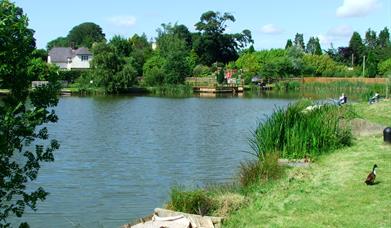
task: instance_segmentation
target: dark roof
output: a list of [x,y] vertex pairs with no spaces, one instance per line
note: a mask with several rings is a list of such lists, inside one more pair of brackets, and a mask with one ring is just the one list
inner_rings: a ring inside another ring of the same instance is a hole
[[82,47],[80,49],[79,47],[76,51],[75,49],[75,54],[78,55],[92,55],[92,53],[87,49],[89,48]]
[[49,54],[51,62],[67,62],[68,60],[68,58],[72,58],[72,50],[69,46],[69,48],[61,47],[53,47],[49,52]]
[[53,47],[49,52],[49,54],[51,62],[67,62],[69,57],[71,59],[77,55],[92,55],[92,54],[88,49],[88,48],[81,47],[76,50],[72,50],[72,48],[68,47]]

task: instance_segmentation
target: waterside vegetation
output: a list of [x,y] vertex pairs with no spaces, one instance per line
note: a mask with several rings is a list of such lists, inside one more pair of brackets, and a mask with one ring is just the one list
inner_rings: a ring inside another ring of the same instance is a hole
[[[207,213],[217,216],[226,216],[225,227],[258,227],[263,225],[282,226],[289,226],[293,224],[300,226],[340,226],[370,226],[374,224],[381,226],[390,226],[390,205],[391,199],[388,192],[391,173],[387,168],[387,162],[391,157],[389,145],[383,143],[381,131],[364,137],[360,136],[354,136],[346,129],[347,140],[341,140],[342,144],[338,147],[332,146],[320,151],[312,158],[309,166],[301,167],[283,167],[278,162],[281,153],[275,152],[265,153],[263,158],[243,163],[241,167],[235,183],[231,185],[197,190],[174,189],[171,194],[171,202],[168,208],[180,210],[191,213],[199,212],[198,208],[208,208]],[[343,118],[345,125],[353,118],[364,118],[369,122],[380,124],[391,124],[391,115],[382,115],[391,112],[391,100],[383,100],[372,105],[365,103],[356,104],[350,107],[338,107],[347,118]],[[376,185],[369,187],[363,184],[367,174],[375,163],[384,168],[379,172],[379,181]],[[333,109],[327,106],[323,112],[314,110],[314,116],[319,115],[329,119],[328,114],[335,113]],[[219,214],[221,205],[216,199],[222,199],[226,198],[225,214]],[[289,113],[304,106],[299,103],[291,106],[285,114],[289,120]],[[283,116],[284,110],[277,110],[274,115]],[[373,214],[369,219],[362,219],[362,214]],[[341,120],[342,115],[336,115],[335,120]],[[197,195],[192,198],[190,205],[187,197]],[[318,128],[325,127],[329,124],[324,124]],[[204,200],[198,201],[194,198],[201,198]],[[231,205],[233,208],[227,209],[227,205]],[[261,129],[266,124],[260,124]],[[292,131],[292,136],[294,127],[287,131]],[[372,194],[375,189],[377,194]]]

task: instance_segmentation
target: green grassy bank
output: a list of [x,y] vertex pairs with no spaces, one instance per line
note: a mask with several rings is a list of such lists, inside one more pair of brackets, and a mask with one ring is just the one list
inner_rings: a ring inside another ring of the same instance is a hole
[[[247,162],[242,164],[236,180],[233,184],[193,190],[181,188],[174,188],[171,193],[171,202],[166,206],[171,209],[184,212],[227,217],[222,226],[229,227],[391,227],[391,146],[383,143],[382,127],[377,127],[364,137],[356,132],[350,145],[331,147],[327,153],[315,153],[313,161],[309,167],[299,167],[289,168],[278,165],[277,158],[282,155],[282,149],[266,153],[253,161]],[[352,109],[355,114],[352,118],[343,118],[342,123],[357,117],[366,119],[368,125],[391,125],[391,100],[383,100],[370,106],[366,103],[361,103],[345,108]],[[379,166],[377,179],[378,184],[369,187],[363,182],[375,163]],[[299,106],[292,106],[284,115],[281,110],[277,110],[273,119],[282,115],[286,116],[285,121],[289,120],[289,112],[298,113],[293,110]],[[322,111],[318,110],[321,115],[334,113],[334,108],[327,107]],[[287,129],[296,130],[295,125],[291,126],[287,125]],[[269,129],[268,124],[264,123],[261,128]],[[296,140],[297,146],[301,143]],[[314,112],[315,118],[318,112]]]
[[[249,202],[236,211],[230,214],[224,224],[225,227],[344,227],[391,227],[391,146],[383,143],[382,132],[377,134],[364,137],[357,137],[353,142],[353,146],[339,149],[329,154],[320,156],[309,168],[293,168],[287,169],[285,175],[279,179],[266,183],[260,183],[252,186],[246,197]],[[372,105],[364,104],[359,104],[353,107],[359,115],[373,122],[381,124],[391,124],[391,100],[383,101]],[[378,184],[373,186],[365,186],[364,181],[375,162],[379,167],[377,174]]]

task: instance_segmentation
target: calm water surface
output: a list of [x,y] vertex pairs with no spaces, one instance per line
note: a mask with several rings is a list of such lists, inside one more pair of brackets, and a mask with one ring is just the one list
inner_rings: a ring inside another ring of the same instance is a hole
[[201,186],[206,184],[230,182],[236,172],[240,162],[251,157],[243,151],[249,151],[248,140],[258,121],[264,118],[264,114],[270,114],[275,106],[285,106],[293,100],[286,98],[220,98],[216,99],[198,98],[185,98],[179,99],[148,97],[62,97],[56,111],[61,120],[49,129],[52,136],[60,141],[62,147],[55,154],[56,161],[43,166],[36,184],[45,188],[50,194],[46,201],[39,203],[37,212],[28,212],[24,217],[24,221],[28,221],[31,227],[117,227],[134,219],[151,213],[155,207],[161,207],[168,199],[168,193],[172,185]]

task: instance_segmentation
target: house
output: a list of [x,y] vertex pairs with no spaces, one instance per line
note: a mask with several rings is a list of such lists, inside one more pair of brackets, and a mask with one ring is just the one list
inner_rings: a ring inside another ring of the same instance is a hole
[[91,52],[86,48],[85,47],[81,47],[77,49],[73,49],[69,47],[53,47],[49,52],[48,59],[48,63],[51,63],[56,65],[60,67],[60,69],[65,69],[69,70],[76,69],[86,69],[90,68],[90,61],[91,61],[93,57]]

